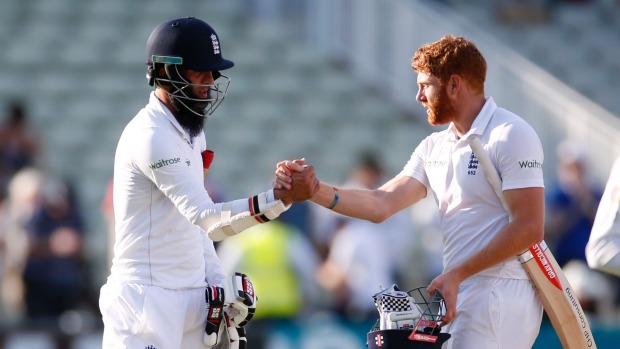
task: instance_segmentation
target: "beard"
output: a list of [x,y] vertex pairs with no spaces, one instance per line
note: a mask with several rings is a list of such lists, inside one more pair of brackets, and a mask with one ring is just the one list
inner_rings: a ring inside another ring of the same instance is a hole
[[198,136],[203,129],[206,119],[205,110],[211,102],[198,102],[186,100],[181,101],[176,97],[170,98],[172,106],[175,108],[175,113],[173,113],[176,119],[185,131],[187,131],[191,138]]
[[439,94],[436,99],[428,105],[428,121],[431,126],[437,126],[446,124],[450,122],[456,114],[456,108],[453,103],[449,100],[445,88],[441,88]]

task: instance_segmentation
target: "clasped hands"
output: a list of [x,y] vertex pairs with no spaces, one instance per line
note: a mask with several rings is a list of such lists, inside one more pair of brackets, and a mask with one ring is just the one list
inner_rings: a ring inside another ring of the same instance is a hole
[[285,160],[277,163],[275,172],[276,178],[273,184],[275,198],[281,200],[286,205],[311,199],[319,190],[320,183],[316,176],[313,166],[305,164],[305,159],[299,159],[295,160]]

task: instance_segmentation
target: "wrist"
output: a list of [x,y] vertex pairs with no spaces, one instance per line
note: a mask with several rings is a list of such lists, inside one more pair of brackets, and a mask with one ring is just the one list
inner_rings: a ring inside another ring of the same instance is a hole
[[337,188],[335,187],[333,187],[334,196],[331,202],[327,207],[329,209],[334,209],[335,207],[339,202],[340,198],[340,194]]
[[274,199],[282,201],[282,203],[286,206],[288,206],[292,204],[292,200],[291,199],[286,197],[284,189],[275,189],[274,187],[273,191]]

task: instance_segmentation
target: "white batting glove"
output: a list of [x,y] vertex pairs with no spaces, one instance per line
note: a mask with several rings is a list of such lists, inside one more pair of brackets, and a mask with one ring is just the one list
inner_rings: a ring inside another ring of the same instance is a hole
[[239,272],[237,272],[231,277],[234,291],[234,301],[225,308],[225,311],[228,315],[233,323],[236,327],[241,327],[251,320],[254,315],[258,299],[253,284],[247,275]]

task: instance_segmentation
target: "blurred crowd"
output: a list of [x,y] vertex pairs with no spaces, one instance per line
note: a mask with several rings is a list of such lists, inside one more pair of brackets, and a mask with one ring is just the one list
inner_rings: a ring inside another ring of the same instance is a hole
[[82,329],[78,312],[96,313],[90,282],[91,278],[84,249],[86,236],[85,225],[79,203],[79,196],[69,182],[52,176],[45,170],[44,157],[35,126],[30,123],[26,103],[15,100],[10,106],[0,128],[0,313],[1,317],[0,326],[3,336],[16,329],[43,329],[61,334],[57,338],[59,342],[73,333]]
[[[269,347],[269,340],[263,334],[292,321],[300,321],[323,312],[349,323],[372,324],[378,316],[371,295],[395,283],[405,290],[426,285],[442,271],[440,226],[434,201],[430,197],[379,224],[340,216],[325,208],[309,203],[296,204],[276,221],[257,226],[246,232],[218,243],[217,250],[227,271],[241,271],[251,276],[260,297],[255,319],[249,324],[248,335],[255,348]],[[26,105],[18,100],[9,106],[0,129],[0,325],[3,336],[15,330],[43,328],[56,334],[57,348],[70,348],[64,341],[89,326],[100,328],[96,293],[100,285],[94,285],[85,248],[88,235],[77,193],[70,181],[55,178],[46,171],[35,125],[30,124]],[[589,178],[587,160],[581,145],[566,141],[557,146],[557,165],[556,173],[547,174],[551,184],[546,190],[547,195],[546,240],[593,322],[620,322],[620,279],[587,268],[584,252],[603,187]],[[373,188],[380,186],[389,176],[379,154],[369,151],[359,154],[358,161],[340,185],[348,187]],[[112,247],[114,223],[110,185],[102,190],[101,214],[108,221],[108,249]],[[215,201],[226,200],[224,187],[207,179],[205,184]]]

